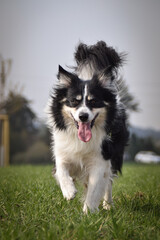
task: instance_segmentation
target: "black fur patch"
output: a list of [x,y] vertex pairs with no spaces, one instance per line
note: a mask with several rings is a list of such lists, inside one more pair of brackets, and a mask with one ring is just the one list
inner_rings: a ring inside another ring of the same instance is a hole
[[[116,172],[118,171],[121,172],[121,169],[123,161],[124,148],[126,145],[127,144],[129,135],[126,124],[126,116],[125,112],[123,108],[119,109],[116,109],[114,113],[107,122],[106,127],[106,131],[110,139],[107,139],[103,140],[101,148],[102,148],[102,154],[104,158],[104,159],[108,160],[111,159],[112,169],[113,167],[113,172],[117,173]],[[113,117],[114,115],[114,119]]]
[[66,97],[67,93],[67,88],[56,88],[54,91],[54,95],[52,96],[52,100],[51,111],[54,121],[56,127],[60,130],[65,130],[66,128],[64,119],[62,115],[62,105],[63,107],[62,100]]

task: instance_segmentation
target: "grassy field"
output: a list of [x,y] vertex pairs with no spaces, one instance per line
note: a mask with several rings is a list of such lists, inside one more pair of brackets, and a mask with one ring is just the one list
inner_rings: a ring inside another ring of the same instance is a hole
[[24,239],[23,240],[48,239],[52,240],[57,239],[73,240],[78,239],[108,239],[114,239],[128,240],[135,239],[139,240],[144,239],[144,240],[151,239],[153,240],[160,239],[160,165],[147,165],[125,164],[123,168],[123,175],[114,181],[113,196],[115,207],[109,211],[105,211],[101,207],[99,213],[90,214],[86,216],[82,212],[82,203],[81,198],[82,188],[78,187],[79,191],[75,199],[69,202],[63,199],[61,192],[55,181],[51,175],[52,166],[13,166],[0,169],[0,240]]

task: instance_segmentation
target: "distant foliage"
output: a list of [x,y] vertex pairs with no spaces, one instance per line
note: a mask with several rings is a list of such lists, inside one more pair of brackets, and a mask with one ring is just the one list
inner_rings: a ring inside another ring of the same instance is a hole
[[23,96],[12,91],[10,91],[8,96],[6,100],[3,104],[3,107],[9,116],[10,118],[10,122],[11,126],[14,130],[15,131],[23,131],[25,128],[27,131],[34,132],[36,129],[34,123],[35,118],[36,120],[36,116],[35,114],[30,107],[30,101]]
[[13,93],[15,92],[10,92],[7,98],[3,103],[3,108],[8,115],[9,116],[10,128],[10,159],[12,160],[13,155],[17,153],[18,152],[22,152],[27,150],[29,146],[33,143],[34,137],[34,135],[37,131],[34,125],[34,121],[36,117],[32,110],[30,109],[29,102],[26,98],[19,94]]
[[9,116],[10,128],[10,162],[18,164],[27,163],[47,163],[51,162],[51,158],[49,148],[49,135],[48,131],[44,125],[38,122],[37,118],[35,114],[32,110],[30,106],[30,102],[27,98],[20,94],[13,91],[10,91],[7,98],[1,104],[1,111],[3,110]]
[[38,140],[39,141],[35,141],[32,146],[30,146],[28,150],[25,152],[20,152],[16,153],[13,157],[13,162],[16,164],[21,164],[23,160],[24,165],[25,164],[46,164],[50,163],[51,155],[47,145],[42,141]]

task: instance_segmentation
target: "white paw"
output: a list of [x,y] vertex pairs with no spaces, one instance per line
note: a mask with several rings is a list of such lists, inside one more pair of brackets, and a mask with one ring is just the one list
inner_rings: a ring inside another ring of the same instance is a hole
[[65,184],[61,185],[61,189],[64,197],[65,199],[70,200],[74,198],[77,192],[77,191],[72,180],[71,181],[67,181]]
[[87,214],[88,212],[88,208],[86,203],[84,203],[83,210],[84,214]]
[[99,210],[97,206],[91,206],[86,204],[88,203],[84,203],[83,210],[84,214],[87,214],[89,210],[91,213],[92,211],[92,213],[97,211],[98,213]]
[[103,203],[103,209],[108,210],[110,210],[113,206],[113,202],[111,203],[109,203],[104,200]]
[[77,192],[76,188],[74,188],[70,189],[72,188],[63,190],[63,195],[66,200],[70,200],[74,198]]

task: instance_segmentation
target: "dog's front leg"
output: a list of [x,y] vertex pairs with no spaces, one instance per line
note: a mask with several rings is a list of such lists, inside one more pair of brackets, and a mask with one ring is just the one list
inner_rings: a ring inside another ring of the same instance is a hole
[[98,210],[98,209],[100,202],[104,196],[106,187],[106,184],[108,184],[109,179],[111,171],[111,166],[110,161],[106,161],[102,159],[97,162],[97,160],[90,169],[89,174],[88,185],[88,189],[85,200],[83,209],[84,213],[88,213],[88,209],[93,212],[93,211]]
[[73,180],[71,176],[70,177],[69,172],[66,166],[64,165],[66,164],[57,164],[56,168],[56,172],[55,176],[60,185],[62,193],[63,193],[64,198],[67,198],[65,199],[70,200],[74,198],[76,194],[77,191],[73,182]]
[[103,208],[107,210],[110,210],[111,206],[113,206],[112,193],[112,182],[113,180],[111,178],[110,176],[110,178],[107,185],[106,184],[105,196],[104,194]]

